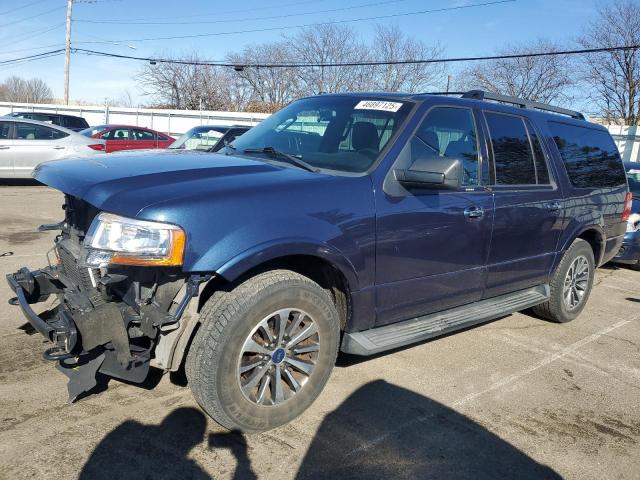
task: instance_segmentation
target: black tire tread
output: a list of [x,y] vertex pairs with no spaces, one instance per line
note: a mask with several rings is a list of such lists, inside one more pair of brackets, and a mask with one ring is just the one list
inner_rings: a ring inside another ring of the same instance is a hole
[[591,245],[583,239],[577,238],[566,251],[556,269],[551,279],[550,284],[551,298],[547,301],[531,308],[536,315],[551,321],[561,323],[562,313],[553,295],[561,294],[564,280],[563,274],[565,266],[573,260],[573,252],[585,245],[591,250]]
[[[238,312],[247,304],[251,302],[253,297],[257,292],[269,290],[273,286],[280,286],[284,283],[288,283],[292,286],[298,286],[302,283],[312,288],[319,295],[324,295],[329,302],[333,304],[331,296],[315,282],[308,278],[295,272],[287,270],[274,270],[261,273],[242,282],[231,291],[214,294],[205,304],[200,313],[200,327],[194,338],[185,363],[185,371],[192,393],[198,404],[214,418],[219,424],[231,430],[240,429],[236,422],[226,414],[219,404],[214,401],[207,401],[204,395],[215,381],[216,351],[228,326],[233,324]],[[203,373],[209,371],[209,376]]]

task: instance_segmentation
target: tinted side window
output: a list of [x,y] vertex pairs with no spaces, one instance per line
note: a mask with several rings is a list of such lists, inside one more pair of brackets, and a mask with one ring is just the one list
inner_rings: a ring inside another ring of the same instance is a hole
[[536,178],[533,154],[523,119],[515,116],[489,112],[485,112],[485,116],[489,130],[493,155],[496,180],[496,184],[503,185],[527,185],[536,184]]
[[48,123],[51,123],[59,125],[60,124],[59,119],[59,117],[52,115],[41,113],[35,113],[30,117],[34,120],[40,121]]
[[64,125],[68,128],[82,129],[90,127],[89,126],[85,119],[78,117],[74,117],[71,116],[67,117],[62,117]]
[[0,140],[5,140],[11,138],[9,137],[11,126],[11,122],[0,122]]
[[16,139],[23,140],[52,140],[66,137],[68,134],[55,129],[39,125],[24,123],[16,123]]
[[549,126],[561,156],[564,162],[570,181],[572,185],[579,188],[594,187],[598,188],[619,186],[625,184],[625,171],[617,148],[608,132],[556,122],[549,122]]
[[151,141],[155,140],[155,134],[152,132],[144,130],[136,129],[134,129],[133,132],[134,139],[138,140]]
[[108,140],[128,140],[130,137],[129,133],[129,129],[121,129],[117,128],[108,131],[102,134],[101,138]]
[[430,158],[447,157],[460,160],[463,166],[463,185],[478,185],[478,159],[477,140],[475,124],[471,110],[466,108],[436,107],[429,112],[422,122],[411,144],[412,154],[412,160]]
[[549,184],[550,182],[548,167],[543,150],[537,135],[531,125],[529,121],[527,121],[527,128],[533,149],[537,181],[538,184]]

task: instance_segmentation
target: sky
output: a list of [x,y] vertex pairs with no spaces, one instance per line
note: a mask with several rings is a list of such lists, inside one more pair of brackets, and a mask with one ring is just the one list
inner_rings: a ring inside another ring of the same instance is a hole
[[[571,46],[574,39],[595,16],[599,5],[610,3],[602,0],[520,0],[477,7],[376,19],[369,18],[486,3],[492,0],[298,0],[244,0],[240,2],[191,0],[74,0],[72,34],[72,46],[120,54],[146,57],[159,56],[174,57],[195,51],[201,59],[222,60],[227,53],[240,50],[248,45],[281,39],[298,31],[300,25],[363,18],[367,20],[348,23],[362,40],[370,39],[376,23],[397,25],[407,34],[428,44],[439,42],[444,48],[446,56],[472,56],[489,55],[510,44],[533,41],[540,38]],[[0,0],[0,62],[64,47],[66,8],[66,0]],[[70,78],[70,99],[101,104],[107,99],[119,99],[128,91],[136,103],[143,104],[150,100],[141,94],[135,78],[144,66],[144,62],[73,54],[71,59]],[[39,77],[47,82],[58,99],[63,95],[64,55],[12,65],[0,65],[0,82],[11,74],[26,78]],[[142,40],[157,37],[174,37],[187,35],[207,35],[197,38]],[[151,25],[128,24],[124,22],[165,22]],[[452,67],[454,76],[460,67]],[[230,33],[248,30],[254,32]]]

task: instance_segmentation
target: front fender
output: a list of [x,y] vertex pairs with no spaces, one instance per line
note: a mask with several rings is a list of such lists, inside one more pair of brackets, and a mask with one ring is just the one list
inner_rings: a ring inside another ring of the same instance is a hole
[[237,255],[215,270],[219,274],[229,281],[233,281],[247,271],[263,263],[282,257],[292,255],[307,255],[317,257],[325,260],[339,270],[347,280],[350,291],[356,291],[360,289],[359,277],[354,266],[344,254],[328,244],[315,243],[309,238],[286,238],[260,244]]
[[372,271],[373,254],[369,252],[373,228],[370,220],[351,218],[343,222],[310,216],[288,217],[275,216],[248,223],[238,224],[237,228],[228,230],[222,237],[208,245],[204,251],[188,266],[188,271],[201,272],[216,272],[231,281],[254,267],[276,258],[293,255],[311,255],[325,260],[336,267],[346,278],[353,292],[367,285],[368,272]]

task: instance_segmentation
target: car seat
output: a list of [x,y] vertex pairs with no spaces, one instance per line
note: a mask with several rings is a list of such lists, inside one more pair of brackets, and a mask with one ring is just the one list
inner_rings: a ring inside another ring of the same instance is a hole
[[373,123],[360,121],[353,124],[351,142],[354,150],[359,152],[368,150],[377,153],[379,148],[379,141],[377,128]]

